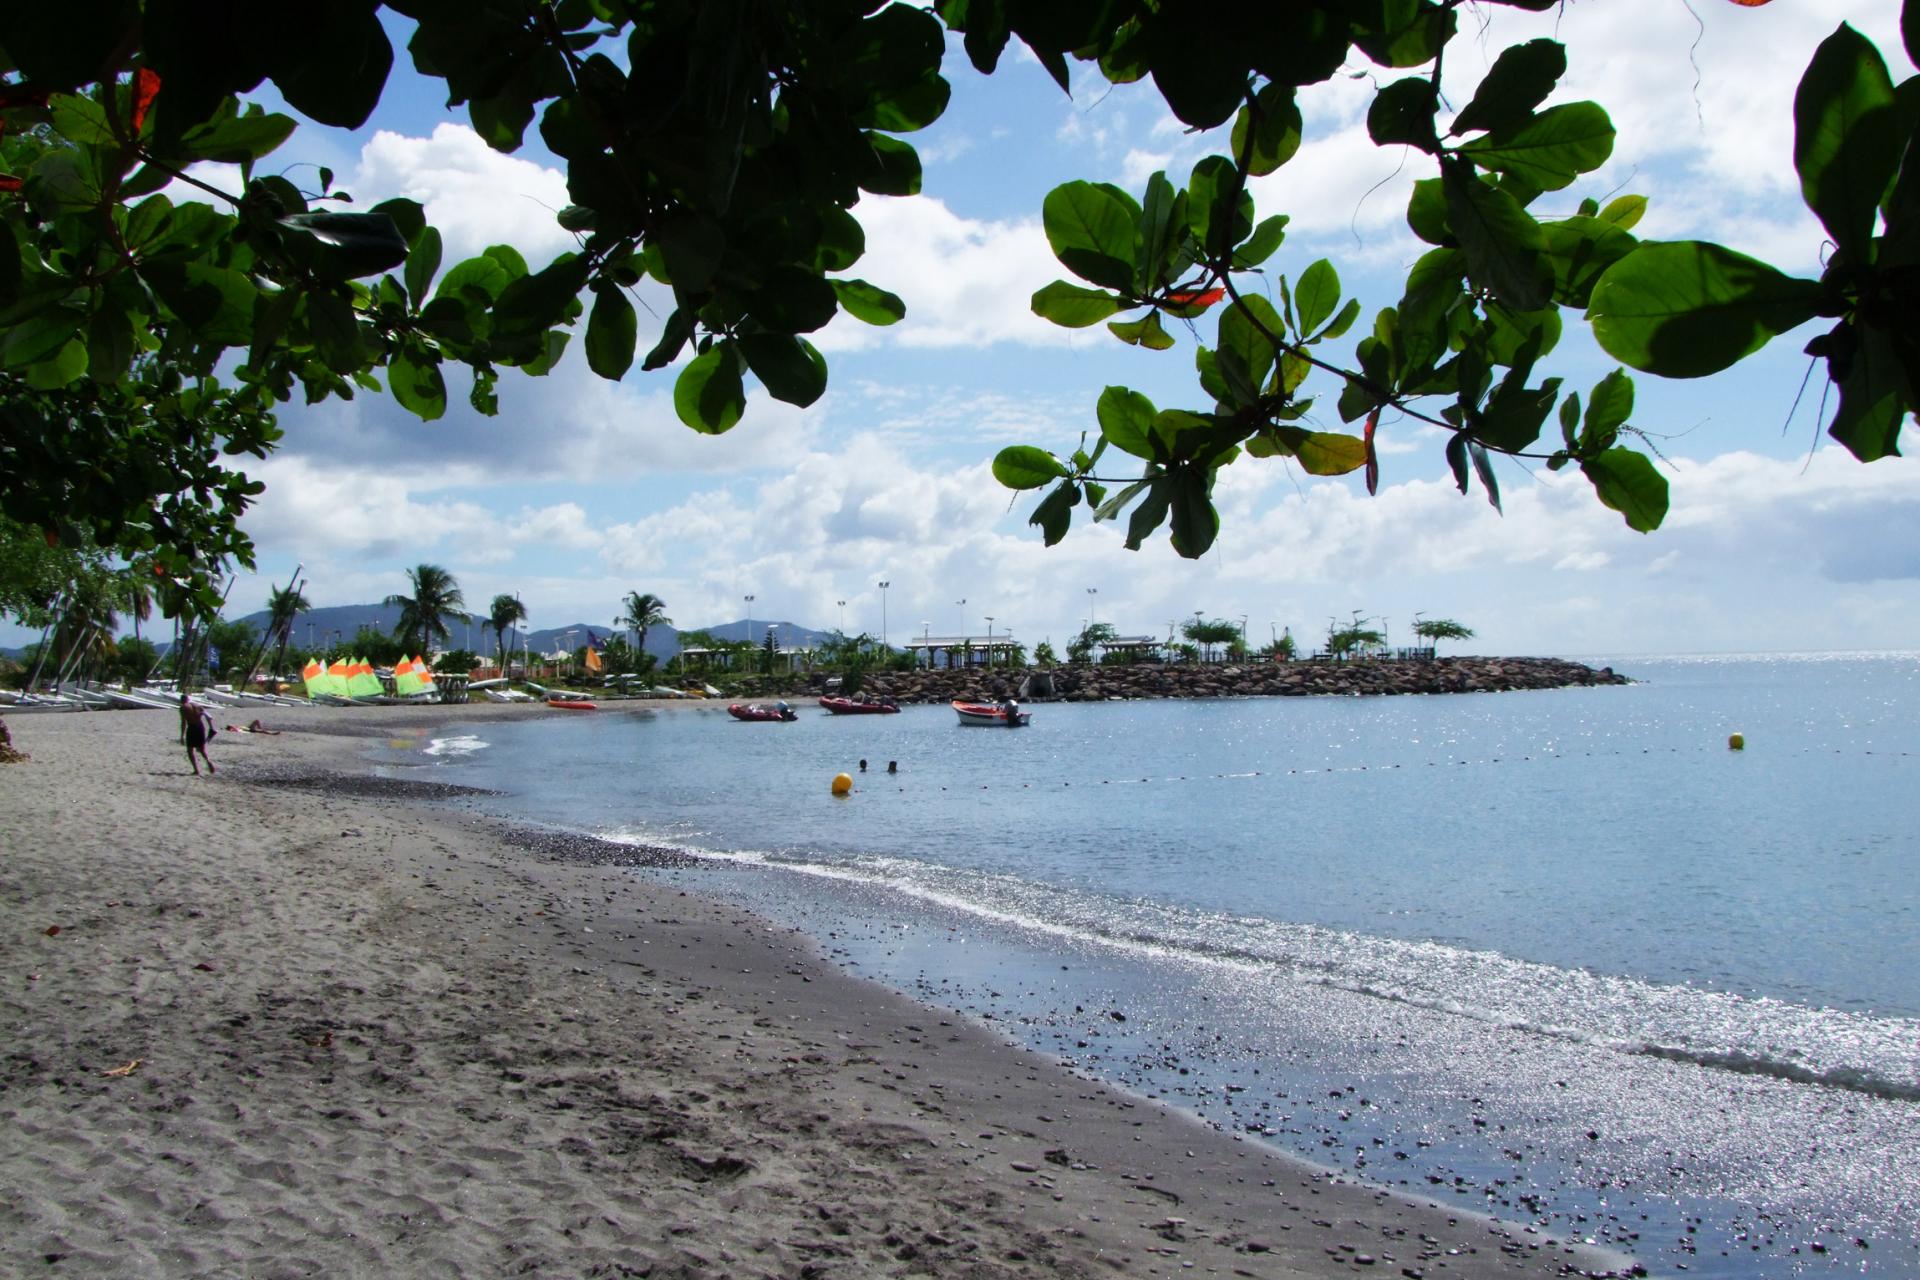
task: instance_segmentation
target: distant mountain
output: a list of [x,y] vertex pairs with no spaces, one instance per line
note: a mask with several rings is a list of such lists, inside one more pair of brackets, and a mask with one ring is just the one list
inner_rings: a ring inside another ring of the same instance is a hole
[[[349,640],[364,626],[389,634],[398,626],[399,606],[366,604],[318,608],[296,615],[292,629],[293,642],[300,647],[326,647],[337,633],[342,641]],[[619,630],[607,625],[579,622],[563,626],[536,629],[525,633],[510,627],[506,637],[511,650],[526,648],[535,653],[553,653],[565,643],[570,650],[586,643],[589,634],[602,645]],[[754,619],[751,623],[753,643],[763,642],[769,628],[774,628],[782,651],[815,646],[832,633],[805,628],[791,622]],[[459,616],[447,618],[451,647],[467,648],[483,657],[493,652],[494,634],[483,616],[475,614],[470,627]],[[663,624],[649,628],[644,648],[663,663],[680,652],[679,629]],[[702,629],[719,641],[737,642],[748,639],[749,622],[745,619]],[[268,623],[270,614],[263,609],[239,618],[263,632]]]

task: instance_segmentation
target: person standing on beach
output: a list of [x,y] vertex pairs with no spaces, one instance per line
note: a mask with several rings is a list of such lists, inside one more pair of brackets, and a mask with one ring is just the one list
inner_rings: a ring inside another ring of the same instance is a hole
[[180,701],[181,726],[188,759],[196,775],[200,774],[199,762],[195,758],[196,750],[207,766],[207,773],[212,776],[216,771],[206,751],[206,745],[212,730],[210,715],[205,709],[192,702],[189,694],[182,693]]

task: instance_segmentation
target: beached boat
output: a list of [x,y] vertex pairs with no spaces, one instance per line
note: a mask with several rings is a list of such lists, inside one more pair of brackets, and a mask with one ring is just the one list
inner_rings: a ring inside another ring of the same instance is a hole
[[554,708],[574,710],[596,710],[596,703],[589,699],[575,695],[571,696],[564,696],[556,694],[549,694],[546,700],[546,705]]
[[775,704],[729,704],[728,713],[736,719],[744,721],[769,721],[773,722],[798,720],[797,713],[783,701]]
[[1010,722],[1007,707],[999,704],[967,702],[956,700],[950,704],[958,715],[960,724],[1002,727],[1020,727],[1029,724],[1031,713],[1015,709]]
[[506,703],[520,703],[531,702],[535,700],[531,695],[521,691],[503,687],[488,687],[481,691],[484,698],[491,702]]
[[830,695],[819,698],[819,705],[830,713],[838,715],[882,714],[897,714],[900,708],[890,700],[872,701],[849,697]]

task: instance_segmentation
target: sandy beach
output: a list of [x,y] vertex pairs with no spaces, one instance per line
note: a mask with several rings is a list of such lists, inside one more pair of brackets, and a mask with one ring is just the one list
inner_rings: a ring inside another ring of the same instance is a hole
[[273,710],[277,737],[220,732],[209,749],[219,776],[195,777],[165,712],[11,716],[6,721],[26,762],[0,765],[0,893],[8,942],[0,959],[0,1272],[57,1276],[475,1276],[818,1277],[1552,1275],[1625,1269],[1626,1259],[1348,1182],[1007,1045],[989,1029],[840,972],[804,936],[424,801],[433,788],[371,777],[359,753],[408,727],[547,710],[478,707]]

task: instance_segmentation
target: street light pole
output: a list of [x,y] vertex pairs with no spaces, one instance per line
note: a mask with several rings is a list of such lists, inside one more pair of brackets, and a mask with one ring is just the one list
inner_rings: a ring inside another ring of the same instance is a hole
[[843,598],[836,601],[839,612],[838,615],[838,629],[844,637],[844,609],[846,602]]
[[[752,605],[755,599],[755,594],[745,594],[744,599],[746,607],[745,640],[750,649],[753,644]],[[751,657],[747,661],[747,665],[751,668]]]
[[1097,602],[1094,598],[1098,593],[1097,588],[1086,588],[1089,601],[1088,627],[1092,626],[1097,616],[1096,607]]
[[876,583],[882,594],[883,612],[882,636],[881,636],[883,652],[885,651],[887,642],[887,592],[891,585],[889,580],[883,580]]
[[932,669],[930,638],[930,620],[923,620],[923,649],[928,669]]
[[985,617],[987,628],[986,664],[990,670],[993,666],[992,635],[993,617],[989,615]]

